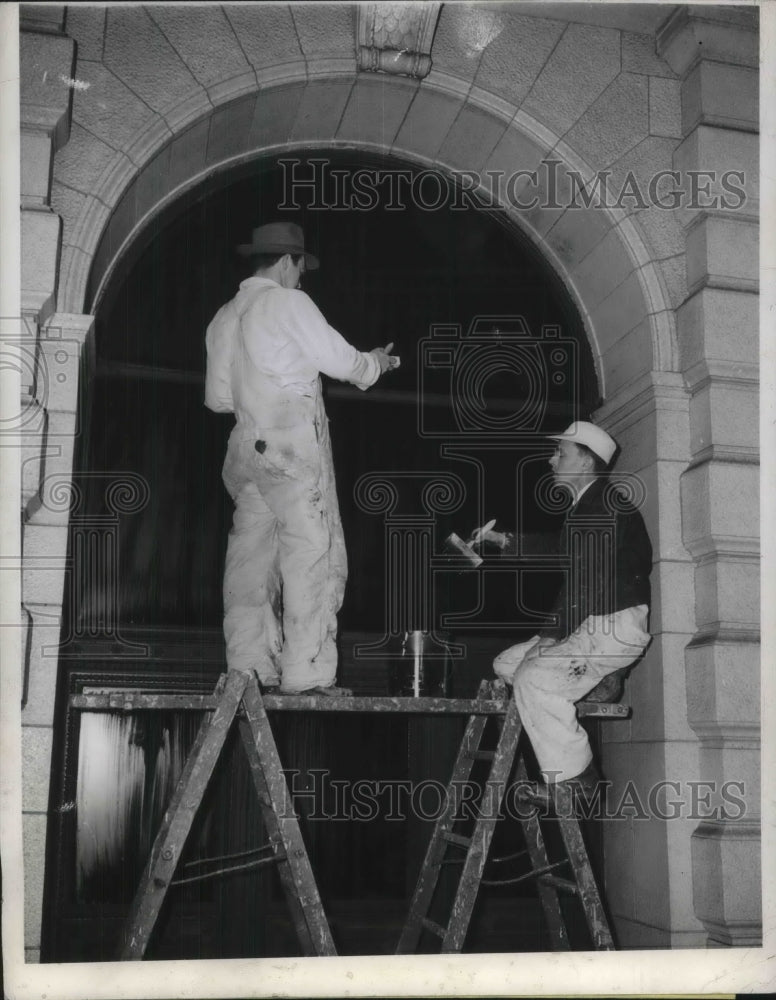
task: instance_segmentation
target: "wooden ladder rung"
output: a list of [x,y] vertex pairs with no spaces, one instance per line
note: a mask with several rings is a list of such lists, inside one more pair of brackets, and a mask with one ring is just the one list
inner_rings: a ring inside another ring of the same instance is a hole
[[496,751],[490,750],[473,750],[466,752],[466,759],[488,761],[493,760]]
[[537,877],[538,882],[552,887],[558,890],[566,892],[573,895],[578,895],[579,891],[576,883],[558,876],[547,874],[542,874]]
[[583,701],[576,704],[576,713],[579,718],[624,719],[629,718],[631,714],[631,707],[618,702],[612,703],[607,703],[585,702]]
[[459,835],[449,832],[444,832],[441,836],[447,842],[468,850],[472,842],[472,838]]
[[537,805],[548,805],[550,801],[549,788],[545,785],[541,785],[533,782],[530,786],[526,785],[520,787],[517,792],[517,796],[520,801],[528,802]]
[[423,918],[421,922],[423,927],[433,933],[440,938],[444,939],[448,930],[436,922],[428,918]]

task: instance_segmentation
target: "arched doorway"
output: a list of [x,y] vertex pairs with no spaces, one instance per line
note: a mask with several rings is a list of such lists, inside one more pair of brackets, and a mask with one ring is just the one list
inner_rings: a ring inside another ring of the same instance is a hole
[[[408,165],[385,157],[323,150],[295,159],[295,177],[325,162],[330,168],[321,188],[299,192],[298,210],[289,210],[288,164],[263,160],[194,188],[153,221],[96,296],[96,368],[85,390],[88,430],[75,474],[86,482],[85,514],[99,518],[105,504],[102,477],[135,476],[146,485],[147,503],[120,523],[116,540],[118,596],[110,650],[100,635],[103,581],[92,571],[68,590],[65,620],[76,624],[62,663],[62,688],[149,684],[149,665],[158,679],[195,688],[211,684],[223,666],[220,583],[231,505],[220,483],[220,467],[231,421],[203,408],[204,326],[242,277],[233,249],[256,224],[291,213],[300,218],[324,265],[306,286],[331,323],[362,350],[393,340],[404,361],[398,374],[372,394],[327,384],[340,497],[351,565],[348,598],[340,616],[343,680],[366,694],[386,693],[390,658],[359,661],[356,645],[380,638],[386,626],[385,523],[357,504],[357,482],[375,473],[411,487],[400,498],[404,515],[417,516],[420,490],[441,472],[458,478],[464,488],[460,504],[433,527],[437,549],[449,530],[467,531],[487,512],[509,526],[526,513],[515,487],[522,468],[534,484],[548,449],[540,436],[590,412],[601,403],[593,360],[580,317],[554,271],[497,211],[485,212],[438,175],[449,198],[430,208]],[[338,923],[342,951],[390,951],[430,826],[410,818],[398,834],[387,820],[347,827],[308,823],[307,835],[326,903]],[[287,766],[300,769],[302,785],[317,769],[350,781],[445,777],[458,736],[457,725],[438,725],[434,737],[402,722],[354,719],[332,725],[304,718],[280,728]],[[109,821],[125,878],[81,848],[83,833],[58,814],[51,839],[59,842],[60,870],[52,877],[49,958],[106,958],[131,881],[127,857],[142,853],[121,803],[136,790],[118,788],[119,819]],[[433,627],[458,617],[454,638],[465,642],[467,655],[454,665],[456,693],[471,694],[497,651],[523,634],[518,606],[526,588],[498,574],[487,579],[442,572],[435,581]],[[157,943],[157,957],[282,954],[291,944],[268,927],[240,936],[229,920],[260,898],[272,906],[273,885],[249,875],[247,883],[173,897]],[[81,760],[104,750],[121,758],[126,743],[142,749],[145,795],[158,798],[192,735],[170,719],[157,733],[117,727],[113,733],[81,731]],[[233,754],[231,774],[215,790],[195,848],[211,856],[250,848],[254,817],[244,776]],[[373,174],[387,184],[406,174],[410,196],[398,212],[382,200],[367,210],[335,211],[334,201],[354,179]],[[461,382],[455,352],[508,347],[521,362],[482,369],[475,391]],[[469,393],[481,416],[512,429],[484,456],[482,426],[461,430],[461,393]],[[530,606],[539,614],[553,595],[550,575],[532,574]],[[449,361],[428,361],[436,330],[445,331]],[[80,880],[74,887],[60,869],[71,856],[82,859]],[[57,742],[77,747],[71,720],[62,715]],[[90,885],[106,885],[113,924]],[[216,815],[228,801],[231,824],[218,832]],[[473,950],[495,950],[493,931],[479,948],[474,927]],[[67,758],[59,781],[75,789]],[[534,522],[553,520],[534,505]]]

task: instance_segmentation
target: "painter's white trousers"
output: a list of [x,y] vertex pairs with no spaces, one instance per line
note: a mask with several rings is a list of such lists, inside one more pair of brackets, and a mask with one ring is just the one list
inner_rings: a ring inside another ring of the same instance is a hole
[[587,736],[577,720],[575,703],[586,695],[608,674],[632,664],[647,646],[651,636],[646,632],[648,609],[645,604],[609,615],[588,617],[578,629],[561,642],[540,639],[538,635],[499,654],[494,661],[494,672],[512,685],[521,720],[529,737],[545,780],[549,782],[567,780],[580,774],[591,763],[592,755]]
[[256,672],[263,683],[274,684],[280,679],[283,691],[292,692],[334,684],[337,669],[336,616],[342,603],[347,575],[347,560],[336,492],[328,424],[320,399],[314,423],[287,428],[245,431],[238,423],[231,435],[223,470],[224,483],[235,503],[233,525],[229,535],[224,576],[224,626],[228,668]]

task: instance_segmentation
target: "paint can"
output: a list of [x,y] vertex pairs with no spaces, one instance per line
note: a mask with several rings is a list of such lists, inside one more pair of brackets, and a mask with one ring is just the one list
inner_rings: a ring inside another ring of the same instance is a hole
[[409,697],[437,697],[450,698],[452,694],[452,659],[448,643],[452,637],[445,633],[433,635],[425,631],[416,630],[405,633],[401,659],[391,665],[390,690],[392,696]]

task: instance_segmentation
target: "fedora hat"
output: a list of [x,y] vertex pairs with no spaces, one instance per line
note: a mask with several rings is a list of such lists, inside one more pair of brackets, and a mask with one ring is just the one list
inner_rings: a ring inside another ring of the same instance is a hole
[[304,250],[304,234],[302,228],[295,223],[287,222],[273,222],[253,229],[251,243],[238,245],[236,249],[239,255],[248,257],[259,254],[288,253],[294,255],[303,254],[307,269],[314,270],[319,267],[319,260],[313,255]]
[[617,448],[617,443],[611,436],[598,426],[588,422],[580,421],[573,423],[561,434],[547,435],[550,439],[568,441],[578,445],[584,445],[600,458],[608,465],[611,461]]

